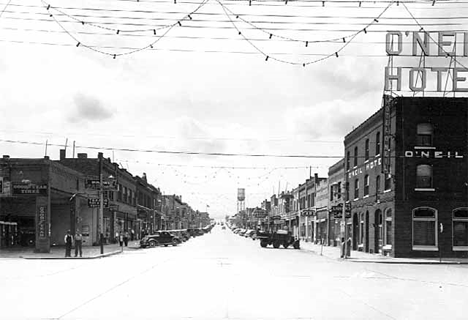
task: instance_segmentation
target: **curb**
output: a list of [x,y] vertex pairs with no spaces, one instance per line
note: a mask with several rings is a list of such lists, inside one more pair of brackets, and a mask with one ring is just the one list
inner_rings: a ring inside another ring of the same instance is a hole
[[118,250],[120,251],[114,251],[102,254],[86,257],[34,257],[30,256],[26,257],[22,256],[19,256],[19,258],[30,260],[40,260],[38,259],[47,260],[71,260],[90,259],[97,259],[106,257],[123,253],[123,251]]
[[411,261],[401,261],[390,259],[375,259],[355,258],[351,257],[346,259],[340,258],[331,257],[326,255],[322,255],[314,250],[302,247],[301,249],[307,251],[311,252],[322,257],[329,259],[343,262],[362,263],[390,264],[426,265],[468,265],[468,262],[458,261],[441,261],[443,262],[432,260],[434,261],[423,261],[419,260]]

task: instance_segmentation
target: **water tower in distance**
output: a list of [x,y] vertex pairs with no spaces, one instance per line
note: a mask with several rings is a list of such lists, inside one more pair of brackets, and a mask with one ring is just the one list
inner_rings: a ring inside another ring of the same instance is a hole
[[245,189],[243,188],[238,188],[237,197],[237,213],[240,213],[245,211]]

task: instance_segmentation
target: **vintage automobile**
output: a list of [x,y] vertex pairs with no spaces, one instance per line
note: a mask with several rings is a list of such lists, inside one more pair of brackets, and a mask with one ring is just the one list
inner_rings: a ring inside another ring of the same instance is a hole
[[167,246],[170,245],[176,246],[182,242],[179,238],[166,231],[156,231],[155,233],[150,235],[146,235],[144,238],[140,240],[140,247],[144,248],[149,247],[153,247],[161,245]]
[[293,245],[294,249],[300,249],[300,240],[295,238],[291,233],[285,230],[279,230],[273,233],[265,232],[260,232],[262,231],[257,232],[256,238],[260,240],[261,247],[266,247],[271,244],[272,244],[274,248],[279,248],[282,244],[284,248],[288,248],[288,246]]

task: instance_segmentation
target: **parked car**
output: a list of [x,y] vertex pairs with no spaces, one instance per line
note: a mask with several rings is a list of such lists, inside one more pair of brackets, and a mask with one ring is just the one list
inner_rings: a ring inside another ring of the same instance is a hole
[[250,230],[252,229],[248,230],[244,233],[244,237],[253,237],[251,236],[255,234],[255,230]]
[[168,246],[169,244],[175,246],[181,243],[182,241],[177,237],[166,231],[156,231],[155,233],[150,235],[146,235],[144,238],[140,240],[140,247],[144,248],[149,247],[153,247],[161,245]]

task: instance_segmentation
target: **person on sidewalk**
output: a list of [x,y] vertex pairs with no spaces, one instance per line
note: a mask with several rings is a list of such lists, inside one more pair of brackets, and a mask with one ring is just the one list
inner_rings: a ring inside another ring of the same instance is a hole
[[119,234],[119,242],[121,248],[123,246],[124,238],[123,234],[121,231]]
[[71,251],[73,240],[73,238],[70,232],[70,230],[68,230],[67,233],[64,238],[65,246],[65,257],[71,257]]
[[129,233],[127,232],[125,232],[123,237],[124,243],[127,248],[128,245],[129,237]]
[[82,257],[82,235],[78,229],[77,229],[74,237],[75,247],[75,257],[77,257],[79,251],[79,256]]

